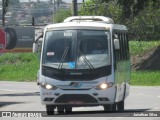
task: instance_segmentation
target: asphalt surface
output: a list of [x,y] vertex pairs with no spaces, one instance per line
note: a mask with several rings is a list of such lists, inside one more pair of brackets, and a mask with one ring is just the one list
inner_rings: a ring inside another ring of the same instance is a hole
[[[71,114],[57,114],[53,116],[47,116],[45,112],[45,106],[41,104],[40,99],[39,92],[39,88],[36,84],[36,82],[12,82],[0,81],[0,113],[3,114],[1,113],[5,111],[9,111],[16,112],[14,111],[23,112],[31,112],[29,111],[39,112],[43,116],[41,119],[52,119],[52,120],[56,119],[60,120],[65,118],[66,120],[75,119],[73,120],[78,120],[82,119],[81,117],[83,117],[83,119],[89,120],[91,119],[96,120],[129,120],[127,119],[136,120],[160,120],[160,87],[140,87],[142,86],[136,87],[131,87],[129,96],[125,101],[125,110],[124,112],[104,113],[103,108],[102,106],[96,107],[85,107],[73,108],[73,113]],[[3,117],[2,116],[3,119],[0,118],[0,120],[4,120],[7,119],[7,120],[10,118]],[[32,119],[36,120],[35,119],[39,120],[40,118],[32,118]],[[137,117],[136,115],[141,115],[141,117]],[[157,114],[159,117],[156,117]]]

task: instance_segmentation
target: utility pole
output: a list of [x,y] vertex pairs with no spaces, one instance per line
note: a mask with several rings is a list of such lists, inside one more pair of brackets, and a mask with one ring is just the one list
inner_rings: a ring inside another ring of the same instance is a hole
[[2,26],[5,26],[5,14],[6,14],[9,2],[9,0],[2,0]]
[[56,10],[56,1],[54,0],[54,13]]
[[78,15],[77,4],[77,0],[72,0],[72,14],[73,16],[77,16]]
[[55,24],[55,19],[56,11],[56,1],[54,0],[54,10],[53,19],[54,21],[53,21]]
[[2,26],[5,26],[5,0],[2,0]]
[[57,0],[57,10],[59,11],[60,4],[59,0]]

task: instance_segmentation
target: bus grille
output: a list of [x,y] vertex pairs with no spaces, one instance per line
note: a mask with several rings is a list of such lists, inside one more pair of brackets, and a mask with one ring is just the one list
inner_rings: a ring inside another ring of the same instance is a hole
[[79,94],[68,94],[66,96],[66,94],[61,96],[55,100],[55,103],[69,103],[71,101],[79,101],[83,103],[98,103],[98,101],[93,97],[89,95],[85,94],[81,95]]

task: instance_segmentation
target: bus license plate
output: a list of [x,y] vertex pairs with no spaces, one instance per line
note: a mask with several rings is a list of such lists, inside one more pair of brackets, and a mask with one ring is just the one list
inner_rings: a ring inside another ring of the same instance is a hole
[[82,101],[69,101],[69,104],[74,104],[79,105],[83,103]]

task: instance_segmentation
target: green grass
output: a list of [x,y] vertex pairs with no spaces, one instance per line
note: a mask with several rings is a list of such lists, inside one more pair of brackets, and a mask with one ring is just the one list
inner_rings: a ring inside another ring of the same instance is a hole
[[152,49],[155,48],[155,47],[160,45],[160,41],[148,41],[150,42],[144,41],[139,41],[141,42],[137,41],[131,41],[129,42],[130,50],[130,54],[133,55],[138,55],[139,54],[140,55],[147,51]]
[[37,55],[32,53],[5,53],[0,56],[0,80],[17,81],[31,81],[36,80],[36,76],[39,66],[39,61]]
[[[160,71],[132,71],[131,76],[131,85],[140,86],[160,86]],[[130,48],[130,52],[131,56],[138,55],[143,55],[143,53],[144,53],[151,50],[152,49],[158,46],[160,46],[160,41],[148,41],[150,42],[144,41],[131,41],[129,42]]]
[[138,86],[160,86],[160,71],[132,71],[131,76],[131,85]]

